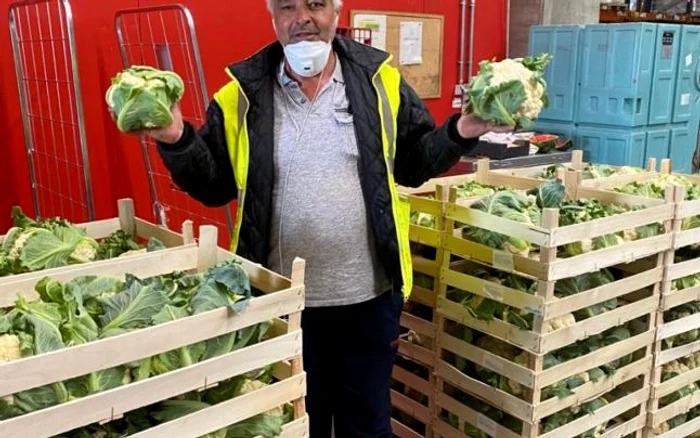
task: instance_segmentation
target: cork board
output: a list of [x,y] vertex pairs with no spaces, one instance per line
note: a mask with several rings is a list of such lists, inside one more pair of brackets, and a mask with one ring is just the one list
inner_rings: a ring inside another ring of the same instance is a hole
[[[352,10],[351,15],[351,23],[355,23],[355,16],[368,14],[386,16],[387,27],[386,32],[386,51],[393,55],[392,65],[398,68],[404,78],[413,88],[419,96],[424,99],[440,98],[442,87],[442,72],[444,16],[439,15],[405,13],[401,12],[374,11],[364,10]],[[400,30],[402,22],[422,22],[422,63],[414,65],[400,65]]]

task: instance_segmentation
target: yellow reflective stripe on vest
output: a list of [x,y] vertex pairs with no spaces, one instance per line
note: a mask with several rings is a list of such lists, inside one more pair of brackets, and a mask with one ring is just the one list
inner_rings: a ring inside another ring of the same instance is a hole
[[412,261],[409,238],[410,208],[408,201],[400,197],[394,178],[394,167],[396,147],[397,120],[400,103],[400,85],[401,77],[398,70],[388,65],[391,60],[390,56],[380,68],[373,78],[373,84],[377,92],[382,130],[383,149],[387,168],[388,183],[391,194],[393,214],[399,248],[400,264],[403,283],[402,290],[405,300],[411,295],[413,281],[412,268]]
[[231,240],[231,251],[235,253],[238,245],[243,216],[249,164],[249,142],[246,119],[249,103],[236,78],[227,70],[232,80],[215,94],[214,98],[222,110],[224,118],[224,125],[228,150],[237,185],[238,193],[236,222]]

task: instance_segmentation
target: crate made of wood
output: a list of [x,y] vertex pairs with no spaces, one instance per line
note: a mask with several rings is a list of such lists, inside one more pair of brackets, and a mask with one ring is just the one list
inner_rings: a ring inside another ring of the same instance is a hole
[[[646,414],[645,407],[649,394],[649,386],[644,387],[642,379],[631,379],[612,390],[600,396],[598,400],[580,400],[577,405],[562,410],[538,423],[529,423],[504,412],[503,407],[489,399],[470,394],[450,383],[444,381],[436,401],[440,411],[434,423],[434,437],[439,438],[465,438],[477,436],[484,436],[510,438],[571,438],[581,436],[597,436],[610,438],[615,437],[642,437]],[[570,412],[576,412],[563,424],[557,427],[556,416],[563,416]],[[605,398],[607,404],[597,403],[601,398]]]
[[[438,335],[438,346],[442,356],[436,367],[438,378],[489,401],[520,420],[534,425],[544,418],[635,379],[640,379],[648,387],[655,331],[655,320],[663,271],[663,257],[673,244],[670,228],[674,213],[674,203],[593,190],[577,184],[579,174],[571,171],[567,187],[568,199],[594,198],[609,203],[637,206],[643,209],[584,223],[559,227],[558,210],[544,210],[542,225],[533,226],[501,218],[469,208],[472,201],[458,201],[452,189],[446,209],[445,258],[441,272],[442,289],[438,298],[438,315],[453,323],[459,324],[518,349],[519,361],[503,357],[444,331]],[[634,275],[612,280],[598,287],[560,298],[555,295],[558,282],[655,255],[658,263],[650,269]],[[663,224],[662,234],[567,258],[558,258],[557,249],[567,244],[649,225]],[[600,334],[604,334],[623,324],[636,327],[629,338],[550,368],[545,368],[545,355]],[[464,238],[456,223],[526,240],[539,247],[539,254],[521,256],[488,247]],[[451,288],[509,307],[513,312],[532,315],[532,322],[529,328],[499,319],[485,321],[464,305],[459,297],[453,298]],[[619,360],[632,354],[635,360],[607,377],[584,383],[564,398],[544,399],[542,390],[549,386]],[[524,388],[525,397],[519,398],[467,375],[445,359],[444,354],[451,355],[505,377]],[[453,270],[455,257],[482,267],[515,275],[534,283],[537,290],[533,293],[476,276],[473,268]],[[602,305],[616,299],[616,306],[603,313],[563,325],[556,322],[594,305]],[[518,180],[522,190],[540,186],[541,182],[533,186]]]
[[434,406],[433,406],[435,383],[433,376],[433,368],[415,361],[398,356],[392,371],[391,398],[393,411],[392,416],[392,429],[395,436],[402,438],[432,437],[432,421]]
[[[145,242],[152,238],[158,238],[167,248],[171,248],[194,243],[194,235],[191,221],[184,221],[180,234],[164,227],[156,225],[134,216],[134,205],[132,199],[123,199],[118,201],[118,217],[95,221],[76,225],[76,227],[85,229],[87,236],[99,241],[108,237],[117,231],[122,230],[137,239]],[[37,281],[46,276],[51,276],[60,271],[64,268],[53,268],[39,271],[23,273],[4,277],[0,277],[0,285],[9,287],[16,282],[29,281]],[[104,264],[104,261],[93,261],[82,265]],[[0,308],[9,304],[0,297]],[[140,257],[144,254],[136,254],[129,257]],[[0,236],[0,243],[4,240],[4,236]]]
[[[492,172],[514,176],[537,181],[542,181],[546,179],[543,175],[553,169],[553,177],[564,180],[567,170],[579,170],[584,171],[588,167],[596,164],[583,162],[583,152],[579,150],[572,151],[572,162],[553,165],[534,166],[530,167],[510,169],[501,169],[495,170]],[[646,166],[641,173],[642,174],[655,172],[657,160],[654,158],[650,158]],[[616,174],[611,176],[586,179],[584,183],[597,180],[606,180],[610,178],[615,178],[623,175]],[[605,166],[617,172],[621,171],[624,166]]]
[[[304,261],[294,261],[292,280],[284,278],[247,261],[238,259],[247,273],[252,287],[261,294],[253,297],[246,308],[237,313],[228,308],[221,308],[112,337],[0,364],[0,398],[162,354],[269,321],[273,324],[265,339],[259,343],[176,370],[9,419],[0,422],[0,437],[50,437],[92,424],[111,422],[129,412],[194,391],[209,389],[224,381],[272,365],[276,383],[137,433],[131,436],[142,438],[199,437],[240,422],[282,405],[294,404],[294,420],[285,427],[284,438],[308,437],[308,422],[303,405],[306,387],[301,358],[301,312],[304,306]],[[217,246],[217,229],[211,226],[202,226],[198,245],[191,245],[147,254],[141,257],[113,260],[108,263],[78,265],[55,271],[51,278],[63,282],[82,276],[114,276],[124,278],[128,274],[143,278],[175,272],[202,272],[235,256]],[[8,286],[0,285],[0,294],[6,304],[18,294],[29,296],[36,283],[28,278]]]

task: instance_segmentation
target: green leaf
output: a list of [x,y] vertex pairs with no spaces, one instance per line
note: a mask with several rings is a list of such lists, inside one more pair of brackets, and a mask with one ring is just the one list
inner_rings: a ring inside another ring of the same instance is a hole
[[102,306],[106,312],[100,318],[100,324],[102,327],[102,337],[109,336],[109,332],[115,330],[124,330],[142,328],[150,325],[152,318],[162,310],[168,303],[168,297],[161,291],[156,290],[150,286],[142,287],[139,283],[134,283],[127,290],[116,295],[102,302]]
[[66,266],[70,263],[70,257],[75,248],[81,241],[83,236],[74,228],[57,228],[54,232],[44,229],[34,229],[21,250],[20,258],[22,265],[30,271],[34,271],[51,268]]
[[148,242],[147,245],[147,251],[149,252],[153,252],[161,250],[167,249],[166,245],[161,241],[155,237],[151,237]]
[[271,438],[278,437],[282,432],[282,427],[284,423],[284,416],[262,414],[228,427],[227,431],[226,438],[253,438],[260,436],[267,438]]

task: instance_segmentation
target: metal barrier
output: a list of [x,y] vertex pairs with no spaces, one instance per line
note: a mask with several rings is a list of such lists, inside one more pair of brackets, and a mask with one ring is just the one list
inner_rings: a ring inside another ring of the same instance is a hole
[[32,192],[33,207],[38,218],[60,216],[75,222],[86,222],[94,219],[94,208],[79,75],[76,54],[72,11],[68,0],[27,0],[11,2],[9,10],[9,23],[20,102]]
[[[208,99],[193,17],[189,10],[181,5],[161,5],[120,10],[115,17],[115,26],[124,66],[144,65],[175,72],[182,77],[185,85],[185,94],[179,104],[184,117],[197,126],[205,122]],[[212,209],[205,207],[177,188],[172,181],[158,154],[156,145],[149,138],[141,137],[141,143],[143,156],[148,173],[150,193],[157,222],[166,226],[172,221],[179,225],[183,220],[191,219],[197,224],[212,224],[226,227],[230,233],[233,228],[232,216],[229,208]],[[220,233],[225,239],[229,239],[228,233]]]

